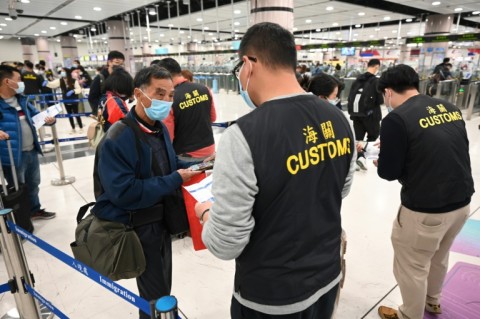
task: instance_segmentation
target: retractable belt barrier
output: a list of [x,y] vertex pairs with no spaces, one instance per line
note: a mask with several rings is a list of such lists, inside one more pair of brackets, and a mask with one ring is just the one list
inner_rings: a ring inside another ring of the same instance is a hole
[[[7,236],[11,236],[15,234],[27,240],[52,256],[121,298],[128,302],[148,315],[153,319],[182,319],[178,314],[179,311],[183,314],[178,307],[176,298],[172,296],[166,296],[154,301],[148,301],[97,272],[93,269],[68,255],[34,235],[14,223],[13,211],[10,209],[2,209],[0,212],[0,226],[6,229],[6,232],[0,234],[1,243],[4,247],[8,247],[7,240],[13,240],[13,238],[8,239]],[[15,274],[21,277],[21,285],[25,294],[29,294],[44,306],[61,319],[68,319],[69,317],[56,307],[46,298],[33,288],[34,284],[33,275],[29,271],[23,249],[19,249],[22,256],[14,256],[24,262],[23,273]],[[9,291],[13,293],[21,292],[18,286],[18,282],[13,275],[14,279],[4,284],[0,285],[0,294],[4,293]],[[7,249],[4,253],[8,256],[13,257],[12,252]],[[28,313],[33,314],[20,307],[21,315]],[[24,280],[25,273],[30,273],[29,280]],[[34,316],[26,316],[30,319]],[[18,237],[15,236],[18,243]]]
[[[3,209],[0,224],[5,224],[7,231],[1,238],[4,242],[7,235],[12,235],[11,232],[24,238],[30,242],[65,264],[131,304],[153,318],[152,313],[155,315],[155,309],[165,297],[150,302],[146,300],[97,272],[93,269],[61,251],[14,223],[14,221],[11,209]],[[22,284],[24,292],[29,294],[61,319],[68,319],[68,317],[37,291],[33,287],[33,280],[30,282],[24,281],[22,276]],[[10,282],[0,285],[0,294],[8,291],[12,291],[12,284]],[[11,252],[5,251],[6,255],[11,255]],[[17,287],[14,292],[21,292]],[[23,256],[23,260],[26,262],[25,256]],[[32,280],[34,275],[30,274]],[[175,305],[175,310],[177,309],[177,305]]]

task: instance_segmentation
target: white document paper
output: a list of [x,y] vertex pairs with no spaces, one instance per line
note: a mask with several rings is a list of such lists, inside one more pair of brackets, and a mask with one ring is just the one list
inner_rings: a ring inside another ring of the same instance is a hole
[[194,198],[196,201],[200,203],[208,201],[214,201],[214,199],[211,191],[212,189],[212,175],[208,176],[200,182],[189,186],[184,187]]
[[47,108],[47,109],[32,117],[33,124],[37,130],[38,129],[41,128],[45,123],[45,118],[50,117],[54,117],[61,112],[62,112],[62,109],[61,104],[56,104]]

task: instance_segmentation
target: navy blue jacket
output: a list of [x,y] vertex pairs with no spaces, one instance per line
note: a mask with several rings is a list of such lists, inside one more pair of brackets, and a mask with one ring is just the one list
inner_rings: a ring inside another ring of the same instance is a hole
[[[140,140],[141,154],[139,159],[136,147],[136,136],[132,129],[125,125],[122,121],[118,121],[108,130],[102,142],[97,148],[94,172],[94,183],[96,203],[92,211],[98,218],[126,223],[130,220],[128,212],[151,207],[160,202],[165,195],[171,194],[182,185],[183,181],[177,169],[186,168],[194,164],[178,160],[170,140],[168,131],[162,122],[163,135],[170,166],[170,174],[163,176],[154,176],[152,169],[152,151],[149,145]],[[134,113],[135,107],[126,116],[136,121]],[[99,186],[99,182],[104,193],[99,193]]]
[[[22,137],[20,121],[17,110],[9,105],[5,100],[0,97],[0,129],[8,134],[9,134],[13,153],[15,166],[19,167],[21,162],[22,148]],[[18,102],[25,114],[28,123],[32,131],[34,142],[34,149],[40,154],[42,154],[41,148],[38,142],[38,139],[35,127],[33,125],[32,117],[39,113],[34,106],[27,102],[27,96],[17,94],[16,97]],[[0,152],[1,160],[3,165],[10,165],[10,163],[7,146],[6,142],[2,141],[0,144]]]

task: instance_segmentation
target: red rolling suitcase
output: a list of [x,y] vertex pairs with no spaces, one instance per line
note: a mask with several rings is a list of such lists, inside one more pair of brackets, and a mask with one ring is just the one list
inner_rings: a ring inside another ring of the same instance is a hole
[[2,185],[1,196],[4,207],[13,209],[16,224],[31,233],[33,232],[34,228],[31,219],[31,207],[28,192],[27,185],[23,184],[19,185],[14,164],[13,154],[12,152],[10,140],[6,140],[7,143],[14,185],[10,185],[7,188],[1,161],[0,164],[0,176]]

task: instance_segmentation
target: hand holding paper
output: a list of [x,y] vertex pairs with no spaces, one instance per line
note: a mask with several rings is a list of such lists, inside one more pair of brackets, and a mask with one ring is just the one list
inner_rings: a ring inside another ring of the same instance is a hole
[[56,121],[54,117],[62,111],[62,108],[60,104],[56,104],[51,106],[44,111],[32,117],[33,125],[34,125],[37,130],[45,124],[52,124]]

